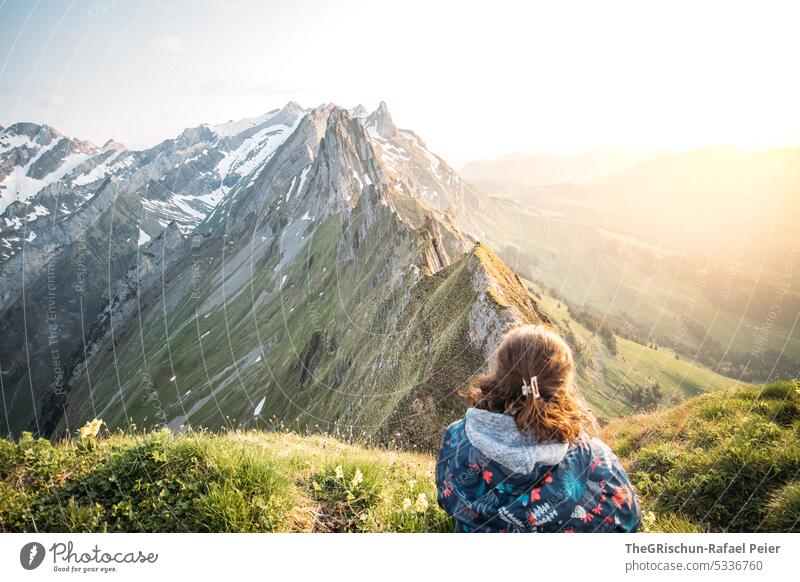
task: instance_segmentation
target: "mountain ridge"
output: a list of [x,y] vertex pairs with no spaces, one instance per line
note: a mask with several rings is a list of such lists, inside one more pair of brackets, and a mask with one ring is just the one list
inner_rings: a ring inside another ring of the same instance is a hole
[[[410,448],[434,446],[432,436],[457,415],[457,389],[483,364],[504,331],[515,324],[544,320],[519,279],[489,250],[461,232],[456,217],[466,212],[462,202],[478,196],[412,132],[395,128],[384,102],[373,113],[359,116],[333,104],[304,112],[290,128],[280,124],[280,141],[265,156],[256,151],[255,158],[222,193],[214,207],[189,233],[174,217],[163,231],[143,239],[139,216],[147,217],[147,201],[162,189],[175,190],[153,171],[171,172],[175,161],[201,155],[218,164],[226,157],[203,151],[215,126],[201,125],[138,155],[152,169],[109,179],[66,224],[102,211],[101,200],[108,200],[108,221],[122,218],[114,213],[124,200],[131,209],[122,241],[117,226],[98,234],[98,241],[121,247],[113,277],[84,290],[105,298],[87,312],[59,304],[62,330],[89,329],[61,339],[67,384],[62,392],[40,386],[51,371],[44,365],[37,380],[42,405],[32,420],[25,421],[22,386],[26,379],[24,359],[18,354],[15,370],[2,369],[17,423],[12,432],[28,427],[44,434],[59,435],[90,418],[102,415],[113,426],[125,426],[132,418],[147,425],[227,427],[256,425],[273,416],[308,430],[348,430],[365,438],[401,441]],[[277,113],[227,124],[216,132],[237,134],[221,138],[230,152],[255,136],[266,145],[275,117],[299,113],[291,103]],[[74,253],[57,251],[56,278],[73,277]],[[40,253],[39,271],[53,259],[43,238],[24,254]],[[26,312],[7,291],[13,309],[3,314]],[[2,268],[7,271],[20,260],[14,255]],[[202,346],[207,342],[222,348],[210,353]]]

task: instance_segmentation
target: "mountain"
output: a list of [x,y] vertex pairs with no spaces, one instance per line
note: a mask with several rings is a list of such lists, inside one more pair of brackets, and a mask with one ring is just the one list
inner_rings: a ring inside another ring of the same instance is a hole
[[[27,342],[14,340],[1,354],[7,430],[56,435],[100,415],[113,427],[126,427],[131,419],[143,426],[239,427],[279,421],[308,430],[341,431],[361,438],[431,448],[440,429],[461,411],[456,391],[484,363],[508,326],[544,319],[518,277],[487,248],[463,233],[457,224],[478,202],[480,194],[466,184],[412,132],[395,127],[385,103],[372,113],[329,105],[306,111],[293,104],[259,118],[191,129],[151,150],[130,153],[138,162],[122,176],[105,176],[85,204],[29,243],[1,267],[12,283],[4,290],[0,322],[5,330],[26,329]],[[189,196],[217,203],[207,213],[198,205],[196,221],[176,213]],[[72,175],[50,187],[70,189]]]
[[782,268],[784,257],[798,246],[794,225],[800,217],[800,148],[779,149],[751,152],[730,148],[714,148],[708,147],[685,152],[654,154],[613,172],[605,172],[589,180],[577,178],[531,184],[509,175],[505,181],[482,182],[483,189],[490,194],[508,199],[525,208],[555,216],[587,222],[694,259],[719,262],[735,257],[746,268]]
[[0,192],[3,202],[0,211],[0,262],[4,262],[21,250],[23,241],[31,242],[83,207],[111,183],[123,183],[117,189],[128,195],[133,194],[142,202],[140,230],[136,239],[142,245],[174,220],[185,234],[191,231],[238,181],[252,179],[251,174],[269,157],[294,129],[306,110],[291,102],[283,108],[271,111],[262,116],[218,125],[204,125],[184,130],[179,136],[142,151],[128,151],[123,145],[110,141],[101,149],[87,142],[64,137],[51,128],[28,123],[14,124],[0,133]]
[[27,202],[41,189],[61,179],[99,153],[100,149],[88,142],[68,138],[49,126],[30,123],[16,123],[7,128],[0,128],[0,212],[4,211],[10,204]]
[[479,185],[486,185],[491,188],[506,187],[523,187],[569,183],[576,184],[591,183],[606,175],[621,171],[645,158],[645,154],[613,148],[597,148],[579,154],[571,155],[553,155],[545,154],[527,155],[521,154],[511,155],[492,160],[473,161],[466,164],[460,169],[461,175],[468,180]]

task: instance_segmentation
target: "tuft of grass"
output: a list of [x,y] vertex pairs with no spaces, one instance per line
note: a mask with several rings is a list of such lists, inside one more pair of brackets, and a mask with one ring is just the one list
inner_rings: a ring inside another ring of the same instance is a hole
[[796,532],[800,532],[800,480],[796,480],[776,490],[772,495],[767,505],[766,527],[771,531]]

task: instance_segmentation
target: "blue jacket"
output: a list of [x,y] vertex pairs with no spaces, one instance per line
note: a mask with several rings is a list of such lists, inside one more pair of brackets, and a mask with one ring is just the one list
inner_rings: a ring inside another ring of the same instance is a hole
[[452,424],[446,429],[437,459],[436,476],[439,505],[455,518],[455,532],[633,532],[641,521],[639,503],[628,478],[618,459],[605,443],[584,433],[571,443],[538,443],[534,437],[518,432],[513,416],[470,408],[463,419]]

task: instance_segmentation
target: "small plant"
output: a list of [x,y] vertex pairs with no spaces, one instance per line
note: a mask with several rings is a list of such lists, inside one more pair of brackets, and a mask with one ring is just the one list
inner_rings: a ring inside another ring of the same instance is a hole
[[769,531],[792,532],[800,532],[800,481],[794,481],[779,489],[773,493],[767,507],[766,525],[768,526]]
[[95,440],[101,429],[104,424],[104,421],[100,419],[95,419],[88,422],[78,429],[78,434],[80,438],[81,445],[88,448],[92,448],[95,444]]
[[323,521],[331,531],[363,531],[371,528],[375,521],[374,511],[380,499],[380,482],[376,472],[353,464],[338,464],[334,467],[329,467],[317,474],[312,476],[311,481],[314,496],[322,505]]
[[451,518],[441,510],[436,501],[436,491],[432,481],[432,475],[425,474],[425,478],[418,479],[414,478],[396,483],[390,507],[383,518],[385,522],[387,530],[402,532],[448,532],[454,530]]

